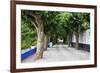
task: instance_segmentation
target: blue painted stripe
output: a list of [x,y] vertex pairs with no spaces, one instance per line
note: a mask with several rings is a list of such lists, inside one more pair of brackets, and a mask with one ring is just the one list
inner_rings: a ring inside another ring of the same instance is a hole
[[38,48],[35,48],[37,47],[33,48],[30,50],[22,54],[21,55],[21,60],[23,60],[32,55],[36,53],[36,49]]

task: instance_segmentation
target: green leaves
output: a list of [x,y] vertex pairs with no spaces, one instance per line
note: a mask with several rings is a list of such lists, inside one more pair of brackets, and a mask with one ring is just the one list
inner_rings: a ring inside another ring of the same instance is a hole
[[21,22],[21,49],[26,49],[31,47],[32,45],[36,45],[36,37],[37,37],[35,28],[34,27],[28,19],[28,17],[26,21],[26,19],[22,19]]
[[33,17],[29,15],[34,14],[38,16],[39,16],[40,20],[43,22],[44,32],[46,35],[51,36],[52,34],[53,38],[55,35],[57,38],[61,38],[66,37],[66,36],[71,34],[75,32],[75,33],[79,33],[84,31],[90,28],[90,15],[89,13],[85,13],[71,12],[65,12],[49,11],[38,11],[26,10],[22,10],[21,13],[21,20],[22,18],[21,23],[21,40],[22,48],[26,48],[31,46],[32,45],[36,45],[37,38],[37,34],[35,26],[32,23],[33,21],[36,26],[34,18],[31,18]]

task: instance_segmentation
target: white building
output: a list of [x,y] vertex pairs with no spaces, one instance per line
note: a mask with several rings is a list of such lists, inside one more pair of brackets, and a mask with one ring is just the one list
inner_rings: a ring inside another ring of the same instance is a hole
[[[90,29],[87,30],[82,33],[80,33],[79,38],[79,47],[88,51],[90,51]],[[75,35],[73,35],[72,40],[72,46],[75,46],[76,38],[75,40]]]

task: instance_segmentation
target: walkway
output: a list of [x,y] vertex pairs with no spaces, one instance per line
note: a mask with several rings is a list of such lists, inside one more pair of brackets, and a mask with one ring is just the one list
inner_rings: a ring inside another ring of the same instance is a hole
[[77,50],[76,48],[69,47],[66,45],[58,44],[60,45],[55,45],[51,48],[48,48],[48,50],[44,52],[43,57],[44,58],[36,61],[34,61],[34,56],[33,55],[22,61],[22,63],[31,62],[54,62],[65,61],[69,61],[82,60],[88,60],[90,57],[90,53],[86,51],[81,50]]

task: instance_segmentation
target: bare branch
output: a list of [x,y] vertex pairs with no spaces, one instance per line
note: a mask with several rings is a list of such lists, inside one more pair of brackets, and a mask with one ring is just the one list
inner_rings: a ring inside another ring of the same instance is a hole
[[34,26],[35,26],[36,30],[38,29],[36,25],[33,21],[31,21]]
[[33,25],[35,22],[35,28],[38,29],[39,27],[40,31],[43,31],[44,29],[42,20],[40,15],[32,13],[33,14],[29,14],[33,17],[34,17],[34,20]]
[[34,17],[35,21],[37,25],[37,27],[40,27],[39,19],[38,15],[33,14],[29,14],[33,17]]

